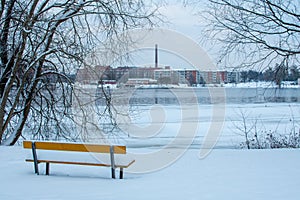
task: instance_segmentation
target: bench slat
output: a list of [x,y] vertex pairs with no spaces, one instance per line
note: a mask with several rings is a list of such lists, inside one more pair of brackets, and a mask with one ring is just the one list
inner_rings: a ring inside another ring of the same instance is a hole
[[[50,142],[44,142],[36,141],[35,144],[36,149],[47,150],[69,151],[87,152],[104,153],[110,153],[110,145],[106,145],[88,144],[68,143]],[[126,154],[126,146],[114,146],[114,153],[117,154]],[[23,147],[29,149],[33,148],[32,147],[32,141],[23,141]]]
[[[95,166],[103,166],[108,167],[112,166],[110,164],[100,163],[92,163],[82,162],[70,161],[66,161],[50,160],[45,160],[41,159],[43,160],[38,160],[38,163],[46,163],[63,164],[74,164],[78,165]],[[127,164],[129,165],[115,165],[116,167],[121,168],[127,168],[136,161],[134,160],[132,160],[132,161]],[[34,162],[34,160],[32,159],[27,159],[24,161],[29,162]]]

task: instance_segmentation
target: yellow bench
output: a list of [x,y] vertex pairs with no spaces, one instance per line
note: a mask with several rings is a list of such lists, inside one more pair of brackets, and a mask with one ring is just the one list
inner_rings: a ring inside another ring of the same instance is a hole
[[[38,164],[42,163],[46,163],[46,175],[49,175],[50,163],[57,164],[72,164],[79,165],[98,166],[111,167],[112,178],[115,178],[115,172],[117,168],[120,168],[120,179],[124,178],[123,177],[123,169],[128,167],[136,161],[133,159],[129,159],[125,157],[125,159],[120,159],[116,160],[116,154],[126,154],[126,146],[112,145],[85,144],[83,143],[69,143],[53,142],[31,141],[23,141],[23,147],[26,149],[31,149],[33,158],[31,159],[26,159],[27,162],[34,162],[34,169],[36,174],[39,174]],[[51,158],[39,158],[38,151],[36,150],[50,150],[55,152],[58,151],[63,152],[61,151],[70,152],[81,152],[85,153],[84,158],[86,153],[101,154],[108,154],[110,155],[107,162],[100,160],[102,159],[81,160],[76,160],[77,156],[71,160],[65,159],[69,156],[64,156],[61,158],[56,158],[55,156]]]

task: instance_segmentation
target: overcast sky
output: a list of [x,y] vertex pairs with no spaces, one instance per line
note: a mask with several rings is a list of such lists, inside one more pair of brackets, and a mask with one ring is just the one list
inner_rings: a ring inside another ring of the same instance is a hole
[[165,19],[170,23],[168,23],[163,25],[164,27],[176,30],[196,40],[199,40],[200,36],[200,29],[201,19],[197,14],[200,10],[199,4],[196,8],[195,4],[189,5],[185,5],[181,2],[175,1],[173,3],[171,2],[161,7],[159,10],[162,15],[166,17]]
[[[198,3],[197,6],[194,4],[190,5],[186,5],[181,1],[169,1],[163,4],[158,11],[162,14],[164,20],[166,23],[161,24],[159,27],[174,31],[191,40],[198,45],[199,48],[208,53],[209,59],[215,64],[213,57],[216,55],[211,55],[211,51],[209,52],[207,51],[211,48],[205,46],[200,42],[201,38],[201,24],[202,26],[201,17],[197,13],[201,11],[201,4]],[[198,62],[194,62],[184,56],[172,51],[172,47],[162,49],[162,45],[158,44],[160,49],[159,50],[159,64],[162,66],[170,66],[174,68],[194,68],[193,64],[194,65],[202,65],[197,67],[210,67],[208,63],[209,63],[207,56],[201,57],[198,55],[192,55],[194,57],[198,57]],[[144,49],[141,51],[135,51],[131,54],[133,58],[130,63],[126,63],[127,65],[148,66],[154,66],[154,42],[153,44],[153,48],[148,49]],[[171,43],[170,41],[170,45],[179,44],[180,42],[175,39]],[[193,51],[189,50],[189,47],[185,47],[187,52],[189,52],[189,54],[193,54]]]

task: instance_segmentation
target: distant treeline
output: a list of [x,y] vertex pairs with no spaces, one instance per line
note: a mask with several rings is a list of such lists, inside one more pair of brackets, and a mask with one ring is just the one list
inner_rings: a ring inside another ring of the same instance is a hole
[[246,71],[246,70],[240,72],[240,80],[241,82],[260,81],[275,81],[277,85],[278,84],[279,84],[283,81],[297,81],[299,77],[300,79],[299,71],[298,67],[294,66],[290,67],[285,67],[278,65],[274,67],[276,68],[271,68],[271,67],[262,72],[251,70]]

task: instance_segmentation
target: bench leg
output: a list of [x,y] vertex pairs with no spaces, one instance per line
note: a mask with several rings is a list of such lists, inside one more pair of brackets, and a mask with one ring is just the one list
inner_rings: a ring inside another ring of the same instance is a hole
[[115,170],[112,166],[111,170],[112,174],[112,178],[115,179]]
[[110,146],[110,154],[111,164],[112,178],[115,179],[115,167],[114,152],[114,146]]
[[50,163],[46,162],[46,175],[49,175]]
[[38,164],[37,162],[34,162],[34,168],[35,174],[39,175]]
[[39,173],[38,164],[39,164],[37,159],[37,155],[36,151],[35,142],[32,142],[32,151],[34,163],[34,169],[36,174],[39,175]]
[[119,178],[122,179],[123,179],[123,173],[124,175],[123,168],[120,168],[120,174]]

